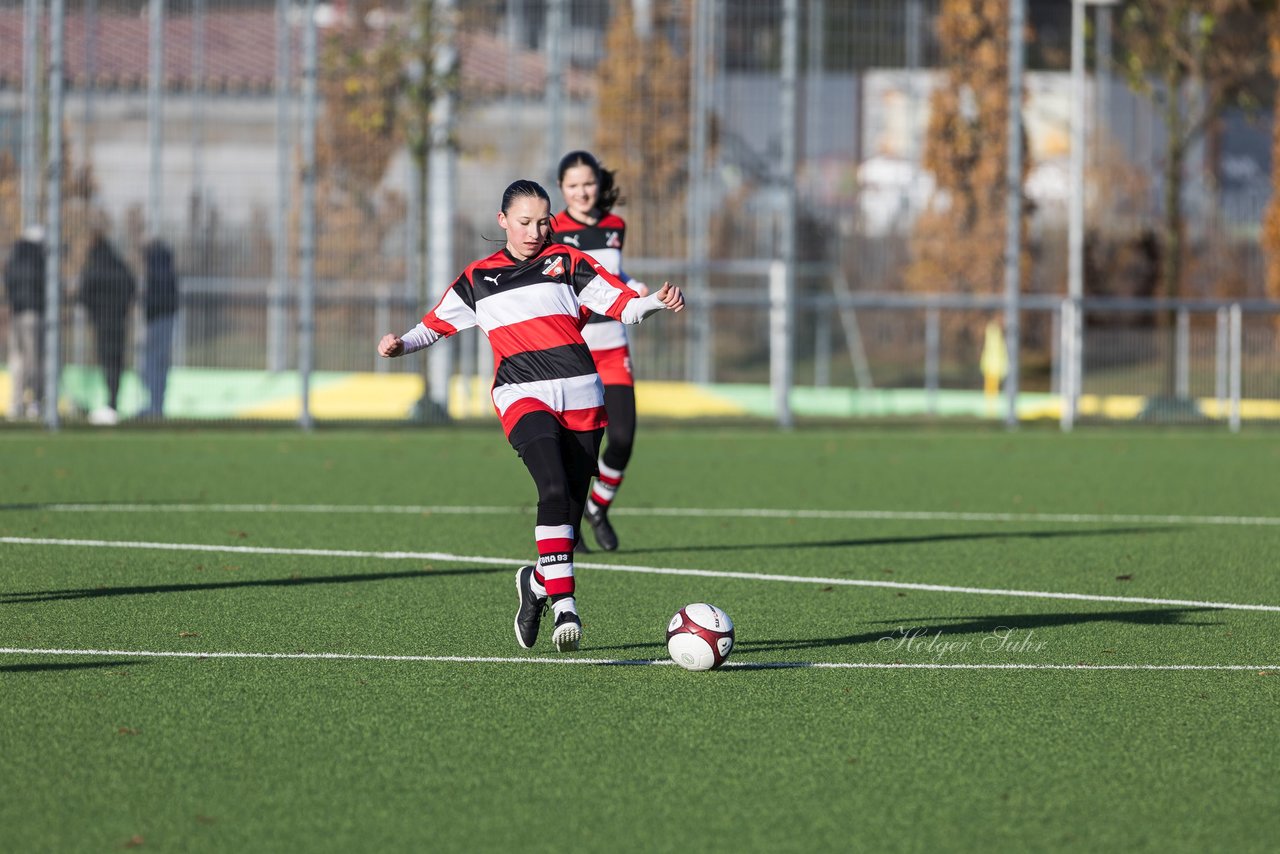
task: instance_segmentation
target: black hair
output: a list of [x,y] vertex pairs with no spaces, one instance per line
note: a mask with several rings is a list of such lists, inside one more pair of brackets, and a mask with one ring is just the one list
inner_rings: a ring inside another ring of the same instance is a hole
[[[505,215],[517,198],[528,197],[537,198],[547,202],[550,209],[550,198],[548,192],[539,184],[535,181],[527,179],[521,179],[511,183],[506,189],[503,194],[500,211]],[[481,233],[480,238],[486,242],[501,243],[506,242],[501,238],[491,238]],[[554,232],[553,223],[550,231]]]
[[541,185],[534,181],[526,179],[520,179],[510,184],[505,190],[502,198],[501,211],[505,214],[516,199],[523,197],[530,197],[539,198],[546,201],[550,207],[550,198],[547,192]]
[[560,161],[557,172],[557,183],[563,183],[565,173],[571,168],[584,165],[590,167],[595,174],[598,186],[596,208],[603,214],[609,213],[614,206],[622,201],[620,188],[615,183],[616,170],[605,170],[598,160],[590,153],[584,150],[577,150],[568,153]]

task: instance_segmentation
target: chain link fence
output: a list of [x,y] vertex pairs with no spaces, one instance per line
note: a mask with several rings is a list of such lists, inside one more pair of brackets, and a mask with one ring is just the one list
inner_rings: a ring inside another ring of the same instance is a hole
[[[410,360],[379,360],[373,350],[380,333],[408,329],[466,262],[494,251],[501,189],[520,176],[541,180],[558,203],[553,168],[564,150],[588,148],[618,173],[629,229],[624,266],[636,278],[684,284],[691,311],[645,324],[632,337],[642,416],[779,418],[779,401],[798,416],[1002,416],[982,355],[1007,315],[998,281],[961,293],[947,277],[913,278],[922,214],[939,199],[923,151],[934,97],[946,85],[937,0],[401,0],[328,4],[257,0],[0,0],[0,251],[11,258],[15,241],[33,223],[47,226],[53,320],[40,328],[53,356],[37,389],[24,389],[12,354],[3,377],[11,417],[75,424],[110,404],[110,336],[119,337],[117,416],[201,420],[329,422],[493,417],[485,391],[494,366],[482,336],[468,332]],[[1194,147],[1185,192],[1189,246],[1183,301],[1154,301],[1163,124],[1152,98],[1132,92],[1106,62],[1114,12],[1092,9],[1085,304],[1079,353],[1062,333],[1067,272],[1070,3],[1029,1],[1025,125],[1029,209],[1017,353],[1018,418],[1253,421],[1276,418],[1276,309],[1264,299],[1258,226],[1266,200],[1267,132],[1229,115],[1215,144]],[[106,334],[85,300],[85,268],[95,236],[112,246],[136,283],[124,324]],[[147,248],[159,240],[171,249],[179,288],[161,411],[155,411],[155,319],[148,310]],[[19,311],[0,308],[0,335],[13,355]],[[1236,180],[1207,180],[1227,155]],[[1078,363],[1079,383],[1064,388],[1060,377]]]

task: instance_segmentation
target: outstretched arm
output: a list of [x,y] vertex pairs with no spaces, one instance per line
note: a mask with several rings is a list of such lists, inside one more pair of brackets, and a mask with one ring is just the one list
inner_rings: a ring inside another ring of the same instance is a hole
[[682,293],[678,286],[672,285],[668,282],[664,282],[663,286],[648,296],[635,298],[626,303],[622,310],[620,320],[624,323],[630,324],[637,323],[650,315],[663,310],[680,311],[685,307]]
[[429,346],[444,336],[438,332],[425,326],[422,322],[401,337],[391,333],[384,334],[378,345],[378,353],[385,358],[393,358],[423,349]]

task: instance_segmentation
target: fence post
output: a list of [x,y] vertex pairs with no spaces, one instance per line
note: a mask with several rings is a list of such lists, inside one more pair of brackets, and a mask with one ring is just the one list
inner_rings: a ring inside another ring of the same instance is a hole
[[769,266],[770,387],[778,426],[789,428],[793,422],[790,404],[793,364],[791,352],[792,315],[791,296],[788,286],[788,264],[781,260],[773,260]]
[[[392,324],[390,306],[390,292],[387,286],[378,286],[374,294],[374,337],[380,335],[382,331],[392,329]],[[371,351],[375,373],[386,373],[389,369],[389,360],[381,357],[375,351]]]
[[1190,319],[1189,312],[1184,306],[1177,310],[1176,321],[1176,363],[1175,396],[1181,400],[1190,397]]
[[1056,310],[1050,313],[1051,330],[1049,339],[1050,353],[1050,393],[1061,396],[1062,390],[1061,349],[1062,321],[1061,310]]
[[937,411],[939,380],[940,322],[940,310],[935,306],[931,306],[926,311],[925,342],[926,357],[925,372],[927,411],[930,416],[935,416]]
[[1076,329],[1076,302],[1072,297],[1061,301],[1058,324],[1059,340],[1058,346],[1060,366],[1059,371],[1060,419],[1060,429],[1065,432],[1070,432],[1073,428],[1076,414],[1077,394],[1077,371],[1079,364],[1076,348],[1077,344]]
[[820,308],[814,311],[815,335],[814,387],[823,388],[830,386],[830,375],[832,342],[831,315]]
[[1236,303],[1230,306],[1230,395],[1231,399],[1229,424],[1231,432],[1239,432],[1241,424],[1242,358],[1242,316],[1240,304]]
[[1228,343],[1228,323],[1229,311],[1224,305],[1217,309],[1216,316],[1215,355],[1215,395],[1219,417],[1226,411],[1227,397],[1229,348]]

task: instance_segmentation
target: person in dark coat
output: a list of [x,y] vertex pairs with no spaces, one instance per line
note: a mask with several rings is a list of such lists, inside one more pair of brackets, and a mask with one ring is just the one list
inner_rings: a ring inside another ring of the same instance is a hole
[[171,362],[173,334],[178,303],[178,283],[172,250],[162,239],[157,238],[149,242],[145,249],[145,284],[144,305],[146,329],[142,379],[149,395],[149,403],[142,417],[163,418],[167,377]]
[[25,419],[35,420],[40,417],[44,391],[42,332],[45,309],[45,279],[46,265],[43,227],[34,225],[24,230],[5,265],[3,276],[10,313],[9,354],[8,362],[11,391],[9,417],[14,420]]
[[113,425],[118,422],[118,399],[124,359],[128,314],[136,292],[134,275],[103,233],[96,231],[87,253],[80,280],[80,298],[95,329],[96,346],[108,393],[108,406],[93,410],[89,417],[92,424]]

